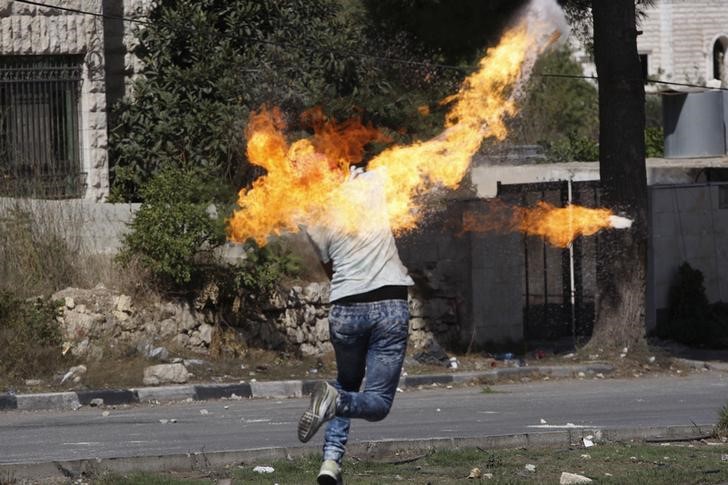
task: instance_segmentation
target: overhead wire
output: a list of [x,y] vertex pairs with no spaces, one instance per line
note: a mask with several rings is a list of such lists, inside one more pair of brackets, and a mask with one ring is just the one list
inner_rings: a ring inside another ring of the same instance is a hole
[[[360,52],[340,50],[334,50],[342,55],[353,57],[367,58],[384,62],[388,62],[434,69],[455,70],[462,72],[474,72],[479,68],[475,66],[463,66],[440,63],[417,61],[387,56],[381,56]],[[112,20],[116,20],[144,25],[152,25],[151,21],[138,18],[119,16],[48,4],[32,0],[12,0],[14,2],[79,14],[92,16]],[[553,73],[535,72],[532,76],[547,78],[580,79],[599,82],[598,76]],[[647,79],[644,83],[694,88],[728,91],[726,87],[709,87],[691,83],[684,83]],[[300,44],[286,43],[247,37],[240,37],[241,39],[256,43],[286,48],[293,47],[301,48]]]

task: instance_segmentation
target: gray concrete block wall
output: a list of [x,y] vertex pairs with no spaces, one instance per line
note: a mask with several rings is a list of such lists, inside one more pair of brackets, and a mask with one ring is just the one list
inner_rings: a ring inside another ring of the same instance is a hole
[[653,311],[657,313],[669,307],[669,291],[679,267],[683,262],[687,262],[694,268],[702,271],[707,296],[710,302],[724,301],[728,302],[728,209],[720,209],[718,203],[719,186],[728,186],[728,184],[704,184],[680,186],[653,186],[649,191],[652,214],[651,239],[651,254],[653,269],[648,286],[654,305]]
[[71,246],[91,254],[102,254],[113,255],[120,249],[123,238],[140,204],[109,204],[80,199],[72,200],[45,200],[0,198],[0,219],[8,216],[12,210],[20,210],[30,214],[34,222],[62,237],[66,238]]

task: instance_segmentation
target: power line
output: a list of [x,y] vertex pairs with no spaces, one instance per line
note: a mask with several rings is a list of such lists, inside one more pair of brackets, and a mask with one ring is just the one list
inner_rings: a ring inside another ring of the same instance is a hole
[[[366,58],[384,62],[388,62],[434,69],[453,70],[468,73],[476,71],[479,67],[473,66],[463,66],[417,61],[393,57],[381,56],[360,52],[331,49],[344,56]],[[105,14],[47,4],[31,0],[12,0],[20,3],[63,11],[113,20],[117,20],[145,25],[151,25],[150,21],[133,18]],[[532,76],[548,78],[578,79],[600,81],[597,76],[563,74],[555,73],[533,73]],[[715,90],[728,91],[728,88],[721,87],[709,88],[705,86],[689,83],[681,83],[668,81],[652,80],[648,79],[646,83]],[[298,44],[278,42],[248,37],[239,38],[255,43],[270,45],[283,48],[302,47]],[[308,50],[319,52],[312,47]]]
[[150,22],[138,19],[120,16],[117,16],[71,8],[47,4],[31,0],[10,0],[19,3],[21,3],[41,7],[49,8],[57,10],[86,15],[113,20],[118,20],[146,25],[150,25]]

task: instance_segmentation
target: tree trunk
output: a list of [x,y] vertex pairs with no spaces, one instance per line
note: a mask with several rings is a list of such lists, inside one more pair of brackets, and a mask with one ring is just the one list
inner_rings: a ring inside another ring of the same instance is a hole
[[599,81],[600,156],[601,204],[634,220],[631,230],[608,230],[600,236],[597,266],[597,286],[596,318],[590,346],[608,348],[631,346],[644,343],[645,323],[647,237],[647,195],[644,134],[645,118],[645,96],[636,41],[637,35],[635,5],[634,0],[592,0],[595,59]]

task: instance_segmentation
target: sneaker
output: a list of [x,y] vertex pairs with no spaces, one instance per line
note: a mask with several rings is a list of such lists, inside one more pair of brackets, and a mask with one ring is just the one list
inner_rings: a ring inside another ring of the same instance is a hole
[[323,423],[331,419],[335,416],[336,404],[338,393],[334,387],[325,382],[320,382],[316,384],[311,396],[310,406],[303,414],[299,420],[298,427],[298,437],[301,442],[308,442],[318,430]]
[[333,460],[324,460],[321,466],[319,474],[317,478],[317,483],[320,485],[339,485],[343,484],[340,464]]

